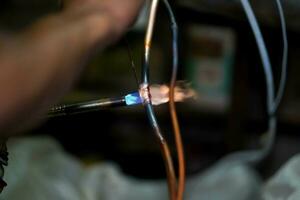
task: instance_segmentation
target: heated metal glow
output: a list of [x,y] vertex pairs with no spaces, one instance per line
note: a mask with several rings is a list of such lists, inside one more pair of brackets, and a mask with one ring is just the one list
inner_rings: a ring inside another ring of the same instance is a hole
[[[152,96],[151,101],[152,99],[152,104],[157,106],[169,102],[169,95],[170,89],[168,85],[151,85],[150,88],[151,94]],[[183,82],[178,82],[176,85],[175,89],[175,93],[174,96],[175,102],[182,102],[188,99],[197,97],[196,96],[196,92],[192,89],[190,88],[188,84],[186,84]]]

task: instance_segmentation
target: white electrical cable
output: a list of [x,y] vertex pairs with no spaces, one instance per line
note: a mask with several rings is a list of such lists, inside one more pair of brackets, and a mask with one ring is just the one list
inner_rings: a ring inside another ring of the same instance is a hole
[[284,46],[283,55],[281,81],[280,79],[279,90],[275,100],[275,91],[274,80],[273,76],[272,67],[267,49],[260,29],[256,18],[252,8],[248,0],[241,0],[242,5],[251,26],[259,51],[262,61],[264,72],[266,78],[267,94],[267,101],[266,101],[269,120],[268,125],[268,130],[265,136],[264,141],[263,147],[259,150],[253,150],[238,152],[230,155],[226,157],[223,161],[230,161],[241,162],[245,163],[256,164],[263,160],[270,152],[274,143],[275,138],[276,134],[276,128],[277,122],[276,118],[275,113],[283,96],[286,81],[287,67],[288,48],[288,44],[286,26],[284,15],[280,0],[276,0],[279,12],[282,29]]
[[276,0],[276,3],[278,8],[281,26],[282,27],[283,45],[283,49],[282,68],[280,82],[279,87],[276,98],[274,102],[272,112],[275,113],[278,109],[280,103],[282,99],[284,94],[284,90],[286,85],[287,73],[288,52],[288,41],[286,23],[285,18],[281,2],[280,0]]
[[241,0],[244,10],[247,16],[253,32],[255,37],[262,61],[263,66],[265,75],[266,76],[267,92],[267,104],[268,114],[272,116],[272,105],[273,107],[275,89],[274,88],[274,81],[273,76],[272,67],[267,49],[261,31],[254,13],[252,8],[248,0]]

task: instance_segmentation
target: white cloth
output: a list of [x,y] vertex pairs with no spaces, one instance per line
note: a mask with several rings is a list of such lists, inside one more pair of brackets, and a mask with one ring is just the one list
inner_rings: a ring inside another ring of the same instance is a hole
[[[65,153],[59,145],[53,139],[49,138],[35,137],[37,138],[27,138],[10,141],[9,146],[10,157],[9,166],[6,170],[5,180],[8,182],[8,186],[0,197],[0,200],[142,200],[163,200],[168,199],[167,192],[166,181],[149,181],[139,180],[123,175],[116,165],[109,163],[100,164],[87,168],[82,165],[79,160]],[[249,200],[258,199],[258,192],[261,184],[255,173],[247,167],[240,165],[221,164],[221,163],[207,171],[191,178],[187,181],[186,194],[185,200]]]

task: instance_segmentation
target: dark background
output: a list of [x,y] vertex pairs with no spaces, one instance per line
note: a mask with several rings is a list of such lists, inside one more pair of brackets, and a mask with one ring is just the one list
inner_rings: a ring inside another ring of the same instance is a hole
[[[211,166],[223,156],[231,152],[243,149],[256,148],[261,134],[266,131],[265,82],[260,59],[253,35],[244,14],[238,1],[211,0],[188,1],[184,0],[173,3],[180,28],[180,79],[189,81],[185,75],[186,61],[189,55],[188,36],[187,32],[190,24],[228,28],[234,32],[236,37],[234,61],[232,76],[231,97],[230,106],[223,112],[216,113],[205,109],[195,109],[195,103],[186,102],[178,104],[178,111],[182,129],[187,161],[187,169],[189,175],[199,172]],[[33,135],[39,135],[48,134],[54,136],[64,146],[65,150],[77,156],[87,163],[91,163],[103,160],[112,160],[120,164],[125,173],[141,178],[153,179],[164,177],[164,168],[159,149],[142,107],[109,110],[52,119],[26,134]],[[68,96],[62,102],[73,102],[104,97],[120,96],[137,89],[130,65],[128,54],[127,40],[133,53],[134,59],[139,71],[143,49],[144,30],[139,29],[130,32],[116,44],[108,49],[102,54],[95,57],[91,62],[80,82]],[[299,16],[300,5],[294,1],[283,1],[287,20],[290,47],[287,89],[278,113],[279,122],[277,139],[272,153],[258,170],[264,177],[269,177],[285,162],[292,156],[299,152],[300,140],[300,110],[299,73],[298,65],[300,56],[299,41]],[[20,31],[40,17],[60,10],[56,1],[22,0],[1,0],[0,5],[0,28],[9,31]],[[273,64],[276,85],[279,81],[282,53],[282,39],[278,16],[274,1],[257,1],[252,2],[258,16]],[[168,20],[165,11],[162,7],[159,13],[159,17],[152,56],[151,79],[152,83],[165,83],[169,82],[171,53],[170,48],[170,31],[168,27]],[[159,120],[163,131],[171,144],[173,140],[167,105],[156,108]]]

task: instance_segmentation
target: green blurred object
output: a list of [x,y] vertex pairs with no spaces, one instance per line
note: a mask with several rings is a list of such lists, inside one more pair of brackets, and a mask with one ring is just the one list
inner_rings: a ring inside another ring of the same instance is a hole
[[192,85],[196,90],[199,96],[195,106],[199,108],[215,112],[225,112],[229,106],[231,98],[231,87],[233,76],[233,67],[235,56],[235,37],[234,33],[231,29],[209,26],[191,25],[188,30],[189,42],[190,46],[186,60],[186,64],[185,68],[187,79],[192,81]]

